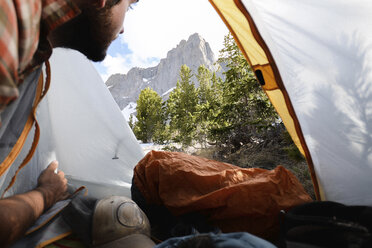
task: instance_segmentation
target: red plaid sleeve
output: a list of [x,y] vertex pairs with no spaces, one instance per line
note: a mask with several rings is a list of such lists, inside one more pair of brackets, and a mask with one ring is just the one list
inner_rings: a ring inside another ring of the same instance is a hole
[[0,3],[0,70],[0,112],[7,106],[7,104],[18,96],[18,90],[16,84],[18,78],[18,74],[17,72],[19,63],[18,56],[18,30],[16,10],[14,4],[12,0],[2,0]]
[[80,9],[72,2],[74,1],[66,0],[42,0],[43,2],[43,7],[42,16],[43,22],[47,27],[48,30],[52,30],[76,16],[76,15],[80,13]]
[[[80,11],[74,3],[70,0],[0,0],[0,114],[10,102],[18,97],[18,85],[26,74],[30,72],[42,62],[48,59],[51,53],[51,47],[47,48],[49,50],[44,53],[38,48],[41,22],[45,25],[46,30],[46,34],[62,24],[66,22],[80,13]],[[45,57],[35,59],[35,54],[43,54]]]

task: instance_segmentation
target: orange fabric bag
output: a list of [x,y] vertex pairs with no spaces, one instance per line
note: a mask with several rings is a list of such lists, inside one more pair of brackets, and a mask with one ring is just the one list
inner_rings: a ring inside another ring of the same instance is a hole
[[151,151],[135,166],[133,182],[142,194],[149,205],[164,205],[173,215],[177,216],[193,212],[201,213],[207,217],[209,221],[218,227],[224,232],[230,232],[245,231],[269,240],[277,237],[279,227],[279,216],[280,210],[288,210],[294,206],[312,201],[311,197],[306,193],[303,187],[294,175],[283,167],[279,166],[273,170],[267,170],[255,168],[245,169],[229,164],[176,152]]

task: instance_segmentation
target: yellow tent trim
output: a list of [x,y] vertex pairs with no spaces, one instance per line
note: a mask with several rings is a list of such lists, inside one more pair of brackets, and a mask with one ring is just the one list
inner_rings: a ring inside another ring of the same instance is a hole
[[[277,89],[278,90],[266,91],[266,93],[271,102],[273,102],[277,103],[276,105],[276,109],[278,113],[280,116],[284,116],[284,118],[286,118],[290,117],[290,115],[286,106],[285,100],[283,95],[281,91]],[[295,130],[295,124],[291,118],[289,119],[282,119],[285,124],[286,122],[286,128],[290,130]],[[295,136],[291,136],[294,142],[297,146],[302,154],[306,154],[305,153],[301,144],[300,140],[296,134]]]
[[[0,165],[0,176],[2,176],[5,172],[13,163],[17,158],[21,151],[25,143],[29,133],[31,130],[34,124],[35,119],[34,115],[36,110],[36,108],[41,100],[41,96],[43,91],[43,78],[42,73],[41,73],[36,91],[36,95],[34,101],[32,110],[20,135],[16,143],[8,155]],[[6,189],[1,197],[2,198],[6,191]]]
[[282,81],[280,74],[273,58],[267,46],[258,31],[250,15],[240,0],[209,0],[232,34],[237,44],[258,77],[258,73],[262,75],[264,82],[263,88],[277,111],[297,147],[307,160],[314,188],[315,193],[317,200],[321,199],[318,180],[317,180],[311,156],[307,146],[298,120],[287,92]]
[[257,73],[259,70],[263,75],[265,82],[265,84],[261,86],[265,91],[278,89],[278,85],[276,84],[275,77],[274,73],[270,65],[271,64],[260,65],[262,64],[259,64],[252,66],[255,73],[258,78]]
[[65,233],[64,233],[52,238],[48,240],[46,240],[37,245],[36,248],[42,248],[50,244],[52,244],[52,243],[62,239],[72,234],[72,232],[70,231]]

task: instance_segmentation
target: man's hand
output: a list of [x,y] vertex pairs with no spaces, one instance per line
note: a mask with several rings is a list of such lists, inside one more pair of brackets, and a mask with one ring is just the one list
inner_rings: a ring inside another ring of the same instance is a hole
[[26,193],[12,196],[0,200],[0,247],[6,247],[23,235],[26,231],[45,210],[51,207],[55,203],[68,197],[67,188],[67,181],[62,170],[55,174],[55,172],[58,167],[58,161],[54,161],[40,174],[38,181],[38,187],[35,189]]
[[44,199],[44,209],[47,209],[53,205],[58,201],[66,199],[69,195],[67,192],[67,180],[63,171],[57,171],[58,167],[58,161],[53,161],[41,174],[38,179],[38,186],[36,190],[40,191],[43,195]]

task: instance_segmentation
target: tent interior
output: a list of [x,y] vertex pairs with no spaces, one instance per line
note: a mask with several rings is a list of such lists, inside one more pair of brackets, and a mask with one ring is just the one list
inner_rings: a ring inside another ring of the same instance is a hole
[[[280,116],[295,143],[307,161],[318,200],[336,202],[349,205],[372,206],[372,197],[370,190],[372,183],[372,34],[372,2],[364,0],[293,1],[257,0],[209,0],[233,35],[238,45],[253,69],[264,90]],[[79,53],[63,49],[55,49],[50,60],[52,76],[49,92],[38,107],[37,118],[41,132],[38,146],[31,161],[18,173],[16,182],[5,193],[5,197],[31,190],[37,183],[38,175],[51,160],[58,160],[72,187],[86,186],[89,196],[100,198],[110,195],[120,195],[130,197],[134,166],[145,156],[142,149],[100,76],[89,61]],[[5,191],[21,163],[28,153],[34,138],[32,129],[23,147],[13,166],[4,172],[0,178],[1,192]]]

